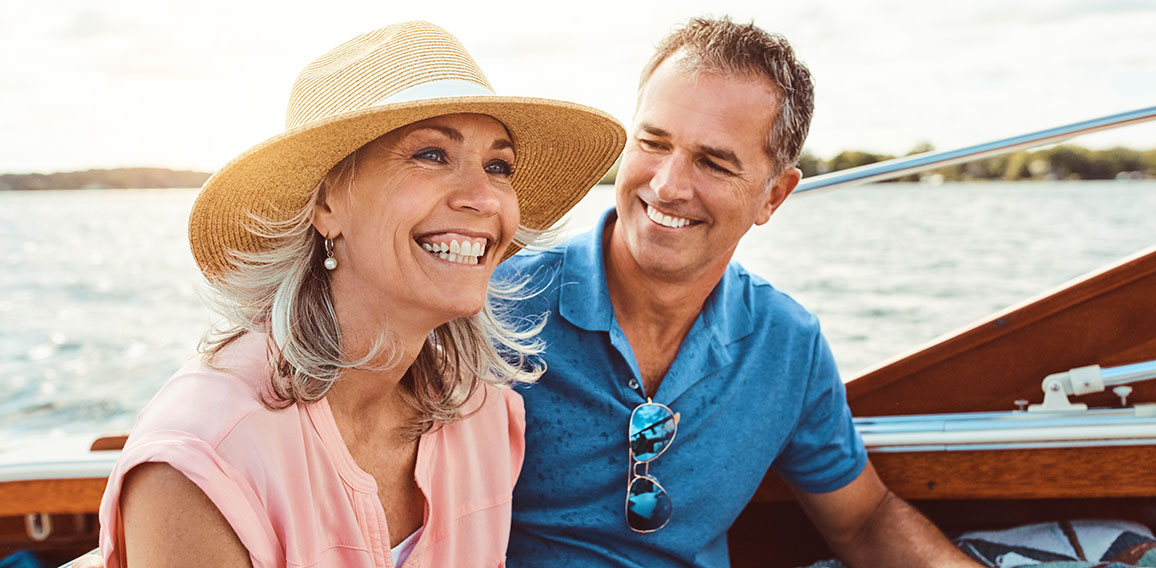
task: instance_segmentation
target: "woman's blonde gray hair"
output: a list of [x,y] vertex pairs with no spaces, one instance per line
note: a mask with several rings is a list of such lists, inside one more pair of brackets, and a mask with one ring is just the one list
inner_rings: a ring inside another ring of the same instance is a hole
[[[343,352],[339,327],[330,292],[329,270],[324,269],[324,240],[311,223],[315,203],[344,180],[351,180],[356,168],[356,152],[341,162],[319,183],[308,203],[282,222],[253,218],[254,233],[275,243],[264,251],[253,253],[233,253],[233,268],[219,279],[208,281],[207,302],[225,321],[209,330],[200,345],[210,362],[218,351],[245,333],[271,334],[278,349],[269,354],[274,367],[271,379],[271,395],[263,400],[270,408],[283,408],[295,403],[311,403],[324,397],[343,369],[364,368],[373,361],[387,361],[385,368],[398,364],[402,357],[389,333],[384,331],[368,354],[354,359]],[[545,366],[537,356],[544,348],[537,336],[545,322],[544,317],[512,320],[503,306],[533,294],[526,292],[526,281],[498,282],[490,281],[484,309],[473,316],[455,319],[433,330],[399,384],[404,399],[419,412],[408,433],[416,438],[439,424],[451,423],[461,417],[461,408],[483,381],[502,386],[537,380]],[[520,227],[514,241],[525,247],[555,238],[553,233]]]

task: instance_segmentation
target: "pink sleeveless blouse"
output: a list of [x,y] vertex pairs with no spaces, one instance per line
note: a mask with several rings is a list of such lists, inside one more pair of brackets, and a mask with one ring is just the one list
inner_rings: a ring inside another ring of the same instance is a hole
[[[389,531],[374,479],[356,465],[342,440],[326,399],[272,411],[261,404],[259,393],[266,392],[269,372],[266,337],[249,334],[234,341],[217,355],[213,369],[199,358],[183,366],[140,413],[124,450],[111,475],[100,507],[101,548],[107,568],[120,568],[118,557],[119,497],[125,473],[143,462],[165,462],[183,473],[201,489],[220,510],[250,554],[253,566],[327,566],[392,568]],[[424,529],[405,564],[405,568],[503,566],[510,527],[512,490],[521,467],[524,453],[524,413],[521,397],[511,390],[484,385],[466,405],[467,418],[430,432],[420,438],[415,478],[427,501]]]

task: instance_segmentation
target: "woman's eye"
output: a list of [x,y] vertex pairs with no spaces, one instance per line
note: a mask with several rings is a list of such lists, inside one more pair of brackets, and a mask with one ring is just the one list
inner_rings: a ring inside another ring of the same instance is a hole
[[434,147],[421,149],[413,155],[415,159],[440,163],[446,163],[447,159],[444,150]]
[[485,169],[488,173],[501,175],[505,176],[509,176],[513,174],[513,165],[506,161],[499,159],[495,159],[486,164]]

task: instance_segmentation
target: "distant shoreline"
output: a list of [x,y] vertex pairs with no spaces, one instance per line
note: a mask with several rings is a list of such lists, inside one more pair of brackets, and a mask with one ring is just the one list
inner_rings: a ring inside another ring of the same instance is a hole
[[210,173],[185,170],[175,170],[164,168],[117,168],[115,169],[94,169],[82,171],[69,172],[18,174],[0,174],[0,191],[55,190],[122,189],[134,189],[147,188],[151,189],[194,188],[202,186],[211,175]]
[[[924,181],[929,178],[935,181],[1020,181],[1134,179],[1156,179],[1156,148],[1143,151],[1120,147],[1103,150],[1089,150],[1080,146],[1063,144],[1032,151],[1021,151],[898,178],[893,181]],[[0,174],[0,191],[33,190],[135,189],[199,188],[212,173],[162,168],[115,168],[56,173]],[[805,177],[861,166],[890,159],[895,156],[858,151],[844,151],[829,159],[819,159],[804,148],[797,164]],[[614,184],[620,158],[597,183]],[[908,155],[935,150],[929,145],[922,144],[913,149]]]

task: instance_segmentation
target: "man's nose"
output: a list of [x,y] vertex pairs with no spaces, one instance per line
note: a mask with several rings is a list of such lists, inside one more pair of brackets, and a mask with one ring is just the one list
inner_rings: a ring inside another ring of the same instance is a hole
[[690,166],[687,159],[677,153],[673,153],[664,157],[657,166],[651,181],[651,188],[662,202],[672,202],[686,199],[690,193],[691,183],[690,177],[691,173]]

